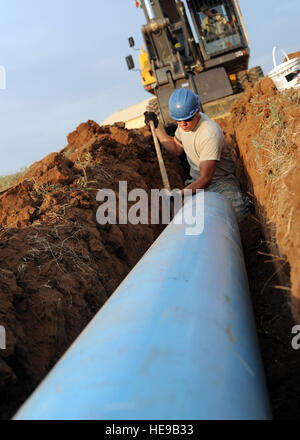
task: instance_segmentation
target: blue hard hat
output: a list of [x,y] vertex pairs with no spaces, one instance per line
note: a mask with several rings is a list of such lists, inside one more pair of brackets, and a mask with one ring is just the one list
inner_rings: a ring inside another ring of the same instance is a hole
[[170,97],[169,102],[169,109],[171,118],[177,121],[183,121],[192,117],[196,114],[200,107],[200,97],[194,93],[189,89],[185,88],[181,88],[174,91]]

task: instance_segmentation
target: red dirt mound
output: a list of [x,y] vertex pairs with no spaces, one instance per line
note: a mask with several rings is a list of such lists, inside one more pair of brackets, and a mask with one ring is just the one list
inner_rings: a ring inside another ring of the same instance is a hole
[[[291,269],[292,297],[294,305],[293,310],[296,322],[300,322],[300,264],[300,198],[298,189],[300,185],[300,98],[299,91],[293,89],[279,93],[270,78],[265,78],[254,87],[249,85],[244,95],[232,106],[231,126],[235,127],[234,133],[239,149],[239,153],[244,165],[250,191],[254,194],[258,209],[265,226],[266,234],[270,239],[271,253],[277,247],[279,251],[274,258],[283,267],[289,263]],[[289,285],[283,287],[289,290]]]
[[[52,153],[42,160],[32,165],[20,182],[0,197],[0,322],[7,330],[7,349],[0,351],[0,414],[3,419],[9,417],[32,391],[117,287],[163,229],[162,225],[99,225],[96,220],[96,212],[99,205],[95,198],[99,189],[110,188],[118,192],[119,181],[124,180],[128,181],[128,191],[134,188],[144,188],[149,195],[151,188],[163,188],[154,148],[147,130],[126,130],[121,124],[101,127],[93,121],[87,121],[68,136],[68,144],[60,153]],[[172,187],[182,187],[181,167],[177,159],[164,154]]]
[[[299,91],[291,90],[279,93],[270,78],[265,78],[256,85],[247,86],[245,93],[233,104],[231,118],[219,121],[232,148],[237,167],[237,173],[244,187],[253,198],[256,210],[255,215],[249,217],[244,223],[241,230],[251,294],[256,315],[257,329],[262,353],[274,419],[298,419],[300,402],[299,353],[291,347],[293,325],[300,324],[299,310],[300,280],[300,202],[299,196],[300,176],[300,100]],[[292,308],[294,319],[291,315]]]

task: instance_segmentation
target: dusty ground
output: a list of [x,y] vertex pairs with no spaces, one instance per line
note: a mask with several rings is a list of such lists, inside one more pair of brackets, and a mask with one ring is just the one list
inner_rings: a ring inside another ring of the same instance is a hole
[[[117,191],[119,180],[127,180],[129,190],[139,186],[149,192],[151,188],[162,188],[162,183],[148,130],[125,130],[122,125],[100,127],[89,120],[68,136],[68,145],[59,153],[54,153],[32,166],[18,185],[0,197],[0,324],[7,328],[7,351],[0,350],[0,417],[7,420],[33,390],[145,252],[162,230],[163,226],[131,225],[112,225],[100,226],[96,221],[96,212],[99,205],[95,197],[98,189],[111,188]],[[291,348],[291,329],[294,324],[291,312],[290,297],[298,298],[299,264],[299,201],[297,189],[299,178],[299,96],[291,92],[279,96],[269,80],[264,79],[259,85],[249,87],[244,95],[234,106],[231,120],[223,120],[221,124],[230,143],[244,189],[254,196],[256,212],[241,225],[241,233],[261,348],[274,417],[278,419],[299,418],[300,383],[299,376],[299,353]],[[172,187],[182,187],[184,175],[179,160],[164,154]],[[294,302],[294,318],[297,318],[297,308]],[[289,277],[290,269],[292,276],[291,284]]]

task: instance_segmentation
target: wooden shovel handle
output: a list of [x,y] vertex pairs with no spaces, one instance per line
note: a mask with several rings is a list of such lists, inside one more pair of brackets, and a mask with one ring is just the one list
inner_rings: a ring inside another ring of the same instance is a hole
[[150,123],[150,127],[153,139],[159,164],[161,174],[164,187],[168,190],[171,191],[171,189],[169,181],[164,162],[162,155],[160,146],[155,130],[154,122],[151,119]]

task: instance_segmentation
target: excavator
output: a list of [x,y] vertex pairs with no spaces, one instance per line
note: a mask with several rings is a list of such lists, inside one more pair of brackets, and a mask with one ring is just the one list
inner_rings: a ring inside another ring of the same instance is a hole
[[[153,111],[157,109],[166,128],[174,124],[169,115],[168,106],[169,97],[176,88],[188,87],[200,96],[203,111],[214,120],[227,116],[231,105],[243,91],[245,84],[250,81],[254,83],[264,76],[261,67],[255,67],[248,70],[250,51],[248,44],[248,39],[240,9],[237,0],[186,0],[185,2],[177,0],[135,0],[136,6],[143,10],[147,23],[141,27],[144,44],[140,49],[141,53],[139,58],[142,81],[145,90],[156,96],[152,102]],[[135,64],[132,55],[127,55],[126,60],[129,70],[135,69]],[[130,47],[136,46],[133,37],[128,37]]]

